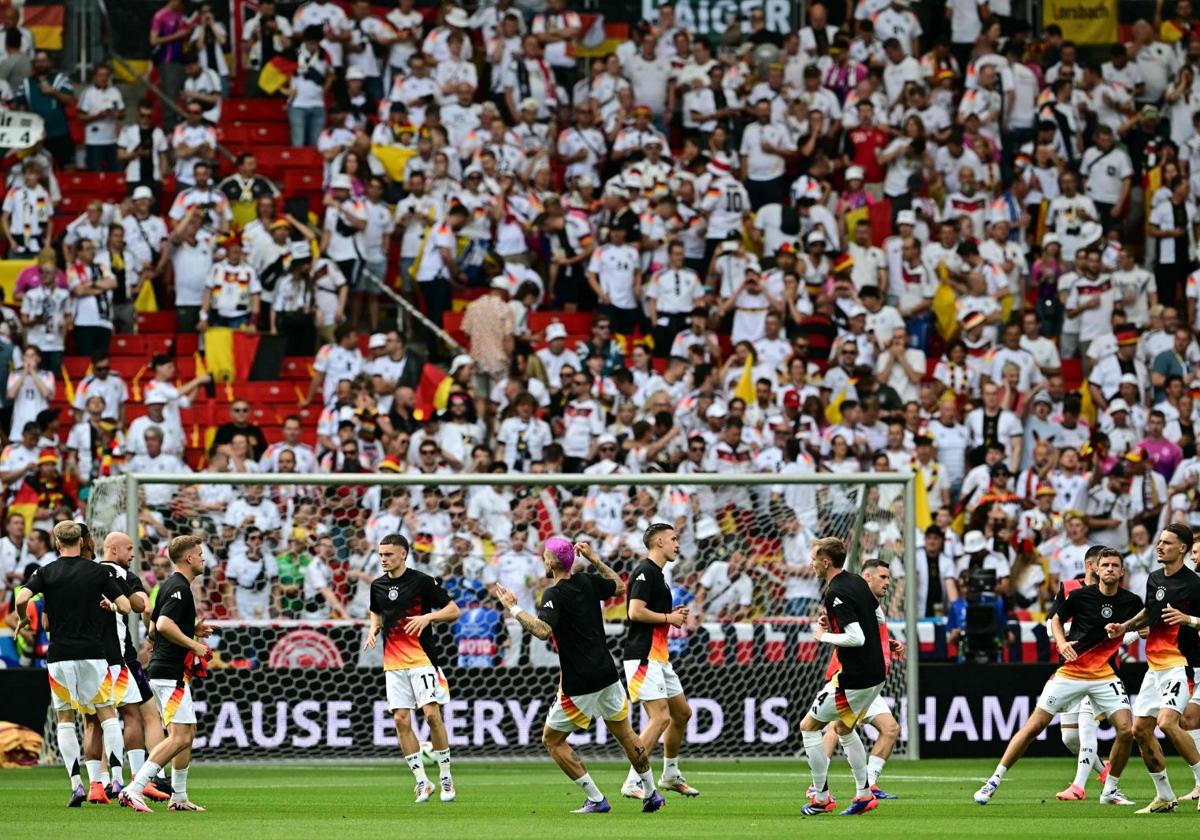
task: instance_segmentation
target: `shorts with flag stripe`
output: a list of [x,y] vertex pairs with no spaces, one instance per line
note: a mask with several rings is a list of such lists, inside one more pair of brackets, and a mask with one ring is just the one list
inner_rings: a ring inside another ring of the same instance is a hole
[[883,683],[867,688],[857,689],[840,687],[831,679],[818,693],[811,706],[809,712],[814,719],[823,723],[839,720],[848,727],[855,727],[865,719],[872,705],[882,691]]
[[[1116,675],[1109,679],[1082,680],[1064,676],[1056,672],[1045,685],[1037,703],[1038,708],[1052,715],[1058,713],[1075,713],[1077,723],[1079,714],[1089,713],[1098,718],[1102,716],[1107,717],[1119,710],[1130,710],[1130,704],[1124,685]],[[1083,701],[1087,701],[1086,710]]]
[[609,721],[619,722],[627,719],[629,715],[629,703],[624,687],[618,681],[597,692],[572,697],[560,692],[547,717],[546,724],[549,728],[562,732],[569,732],[588,729],[594,719],[600,718]]
[[102,659],[88,660],[71,660],[48,663],[49,684],[55,711],[75,710],[87,714],[94,714],[97,709],[113,706],[113,676],[106,661]]
[[1132,707],[1133,717],[1156,717],[1162,708],[1170,709],[1180,714],[1184,713],[1194,690],[1192,670],[1185,666],[1176,666],[1164,669],[1147,671]]
[[112,685],[112,706],[137,705],[149,698],[142,696],[139,685],[128,665],[122,664],[109,666]]
[[636,703],[670,698],[683,693],[682,685],[671,663],[649,660],[627,660],[623,663],[626,676],[630,700]]
[[400,709],[417,709],[431,704],[446,705],[450,699],[448,682],[440,668],[428,665],[418,667],[395,669],[385,671],[385,679],[386,693],[389,711]]
[[175,724],[197,724],[189,683],[185,680],[151,679],[150,684],[158,706],[161,720],[164,726]]

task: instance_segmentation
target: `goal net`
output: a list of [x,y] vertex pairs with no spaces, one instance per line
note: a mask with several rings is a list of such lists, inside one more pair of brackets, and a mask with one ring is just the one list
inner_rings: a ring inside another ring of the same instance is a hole
[[[497,581],[517,594],[522,606],[534,613],[544,586],[541,545],[551,534],[587,541],[623,576],[644,554],[640,535],[652,521],[672,523],[682,539],[679,559],[665,570],[677,603],[690,606],[690,622],[670,634],[670,654],[694,711],[684,748],[689,756],[730,757],[794,756],[803,751],[798,725],[824,678],[830,648],[816,644],[810,630],[819,610],[820,586],[809,570],[809,544],[820,536],[846,539],[852,571],[871,558],[890,564],[894,584],[882,603],[893,638],[916,640],[915,609],[906,609],[903,579],[913,579],[914,515],[911,476],[899,473],[833,475],[796,472],[767,475],[444,475],[432,484],[425,475],[132,475],[99,480],[92,489],[87,516],[98,543],[111,529],[137,534],[135,565],[150,590],[171,572],[164,550],[170,537],[192,532],[207,536],[205,575],[197,582],[197,606],[215,630],[215,667],[192,687],[200,720],[196,750],[204,760],[358,759],[394,756],[397,742],[385,698],[380,649],[364,651],[371,580],[381,573],[374,548],[383,535],[402,532],[412,544],[409,564],[438,578],[463,611],[457,623],[435,625],[435,645],[452,694],[444,716],[456,758],[527,758],[541,755],[540,732],[557,687],[557,656],[551,644],[527,635],[490,594]],[[903,729],[894,755],[915,757],[916,643],[904,660],[891,663],[884,693]],[[603,605],[610,650],[620,663],[626,606],[621,597]],[[595,755],[620,755],[602,722],[571,740]],[[417,714],[418,737],[427,739],[425,723]]]

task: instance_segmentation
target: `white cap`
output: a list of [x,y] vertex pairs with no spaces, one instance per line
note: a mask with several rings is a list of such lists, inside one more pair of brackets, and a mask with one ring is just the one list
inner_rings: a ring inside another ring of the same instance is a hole
[[444,17],[445,24],[451,26],[459,28],[466,28],[469,24],[469,17],[463,9],[458,7],[453,7]]
[[866,309],[860,303],[851,303],[851,304],[843,308],[847,319],[864,316],[868,314]]
[[353,80],[365,80],[366,77],[364,71],[358,67],[351,67],[346,70],[345,77],[346,81]]
[[1041,243],[1043,248],[1044,248],[1050,244],[1062,244],[1057,234],[1051,232],[1044,235]]
[[1109,402],[1108,411],[1111,414],[1120,411],[1128,412],[1129,407],[1125,400],[1119,397],[1118,397]]
[[290,250],[290,255],[293,260],[300,259],[312,259],[312,253],[311,247],[307,241],[296,241],[291,243]]
[[827,243],[827,238],[821,229],[815,229],[809,233],[805,239],[805,244],[808,245],[818,242],[825,244]]
[[520,110],[532,109],[536,111],[539,107],[538,101],[532,97],[526,97],[520,101],[519,106]]
[[511,284],[504,274],[494,276],[490,284],[490,288],[507,292],[511,292]]
[[597,185],[591,174],[585,172],[575,176],[575,185],[578,187],[592,186],[593,187]]
[[897,215],[896,222],[897,226],[906,224],[915,226],[918,223],[914,212],[910,210],[902,210]]
[[561,322],[555,321],[549,324],[546,329],[546,341],[552,341],[558,339],[566,339],[568,334],[564,325]]
[[723,418],[728,416],[728,410],[722,403],[714,403],[706,410],[706,417],[713,418]]
[[145,395],[143,402],[144,405],[164,405],[168,403],[168,400],[165,394],[159,389],[155,389]]
[[858,166],[849,166],[845,172],[845,181],[856,180],[864,180],[865,176],[864,170]]
[[971,554],[987,549],[987,542],[986,538],[982,532],[978,530],[974,530],[966,533],[963,540],[963,548],[966,553]]
[[343,173],[334,175],[331,179],[329,187],[333,190],[343,189],[352,191],[353,187],[351,176]]
[[606,433],[601,435],[597,439],[597,447],[607,445],[616,445],[617,441],[614,435]]
[[470,355],[464,354],[458,354],[453,360],[449,372],[452,375],[465,366],[474,364],[474,361]]
[[376,333],[371,335],[368,341],[368,349],[377,349],[386,347],[387,343],[387,335],[380,333]]
[[142,185],[137,187],[136,187],[132,194],[132,200],[151,199],[151,201],[154,197],[153,192],[149,186]]

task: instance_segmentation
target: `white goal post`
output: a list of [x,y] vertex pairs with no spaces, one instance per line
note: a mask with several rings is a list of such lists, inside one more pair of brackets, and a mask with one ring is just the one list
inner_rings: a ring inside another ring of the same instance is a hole
[[[91,488],[87,516],[98,547],[110,530],[136,534],[134,566],[151,585],[167,573],[164,561],[153,562],[169,536],[200,531],[210,536],[209,568],[197,585],[198,607],[215,626],[216,667],[193,687],[201,720],[197,751],[204,760],[358,759],[394,756],[395,737],[384,699],[380,652],[365,653],[365,581],[381,573],[372,547],[382,534],[402,530],[414,545],[409,563],[442,579],[465,613],[458,624],[438,626],[438,646],[452,696],[445,713],[456,758],[528,758],[541,756],[540,729],[555,690],[558,659],[551,646],[527,635],[492,602],[486,586],[497,579],[506,584],[540,557],[540,542],[551,533],[591,539],[606,561],[625,574],[641,555],[640,532],[651,520],[673,523],[681,535],[680,559],[669,568],[678,599],[692,600],[704,580],[704,617],[672,632],[670,652],[695,711],[684,748],[689,757],[792,757],[802,752],[799,723],[822,682],[830,651],[812,638],[810,625],[817,615],[817,583],[798,572],[813,538],[835,536],[848,540],[848,569],[857,572],[865,558],[890,563],[894,587],[885,602],[890,633],[908,644],[906,660],[892,663],[884,693],[902,727],[894,756],[919,759],[918,598],[916,565],[915,478],[900,472],[833,474],[796,471],[776,474],[437,474],[365,474],[138,474],[99,479]],[[279,521],[226,525],[226,512],[242,496],[264,509],[260,496],[275,503]],[[619,599],[604,605],[611,652],[620,661],[624,607]],[[617,757],[619,750],[601,725],[571,742],[594,745],[588,752]],[[315,590],[326,565],[337,606]],[[535,599],[540,572],[530,571],[525,598]]]

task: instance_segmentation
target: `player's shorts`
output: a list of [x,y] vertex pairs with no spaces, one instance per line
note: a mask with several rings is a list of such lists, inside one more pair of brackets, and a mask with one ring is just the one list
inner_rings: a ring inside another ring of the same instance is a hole
[[894,714],[885,697],[880,693],[869,705],[865,714],[862,720],[870,721],[878,716],[885,714]]
[[1082,706],[1081,700],[1090,700],[1090,712],[1095,715],[1111,716],[1116,711],[1130,708],[1128,697],[1123,684],[1118,677],[1101,680],[1081,680],[1069,678],[1056,673],[1046,684],[1035,706],[1051,715],[1074,710],[1076,715],[1089,713]]
[[1135,717],[1156,717],[1161,709],[1168,708],[1182,714],[1192,695],[1192,688],[1188,670],[1185,666],[1178,666],[1167,669],[1147,671],[1140,690],[1133,704],[1133,713]]
[[683,694],[682,686],[671,663],[646,660],[627,660],[623,663],[626,676],[630,700],[635,703],[669,698]]
[[[1078,725],[1079,720],[1084,716],[1090,716],[1097,720],[1101,720],[1104,716],[1095,712],[1089,697],[1084,697],[1080,701],[1070,708],[1065,711],[1059,713],[1059,719],[1060,727],[1065,726],[1069,727]],[[1054,679],[1053,673],[1047,684]]]
[[597,692],[575,696],[570,696],[560,693],[547,716],[546,726],[559,732],[569,732],[588,729],[593,721],[598,718],[615,722],[626,720],[629,715],[629,701],[624,688],[619,681]]
[[839,720],[848,727],[856,727],[866,718],[873,703],[879,696],[884,683],[863,689],[843,688],[830,681],[818,693],[809,710],[814,719],[823,723]]
[[186,680],[150,679],[150,686],[156,700],[163,725],[179,724],[184,725],[197,723],[189,684]]
[[113,689],[112,704],[116,706],[137,705],[149,698],[142,696],[138,685],[129,667],[125,664],[109,665]]
[[93,715],[97,709],[112,706],[113,682],[108,663],[103,659],[54,661],[48,664],[49,683],[55,712],[73,710]]
[[151,688],[143,667],[140,661],[135,657],[127,660],[125,664],[129,671],[131,678],[136,685],[140,694],[142,703],[154,700],[154,694]]
[[385,671],[386,692],[389,711],[420,708],[430,704],[446,705],[450,700],[448,683],[441,669],[430,665]]

